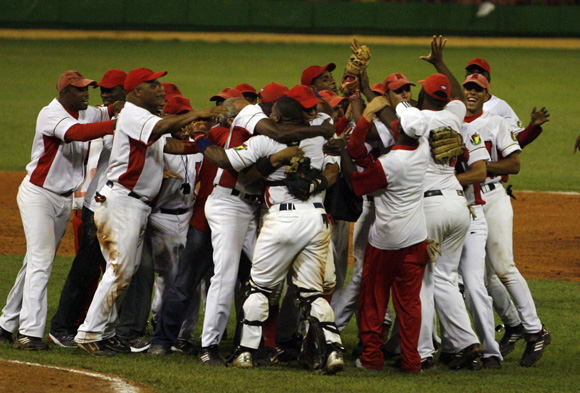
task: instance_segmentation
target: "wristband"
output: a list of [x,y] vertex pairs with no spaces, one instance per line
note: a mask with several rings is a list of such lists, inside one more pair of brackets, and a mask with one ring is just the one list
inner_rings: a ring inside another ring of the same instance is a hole
[[361,91],[357,90],[351,93],[347,96],[348,101],[351,102],[361,97],[360,92]]
[[314,184],[311,185],[311,194],[313,191],[320,192],[324,190],[328,187],[328,181],[325,176],[321,173],[319,173],[312,179],[314,180],[312,181],[316,183],[316,185],[314,188],[314,190],[312,190]]
[[207,148],[208,147],[212,145],[214,145],[209,139],[205,138],[201,138],[196,142],[200,152],[203,154]]
[[255,166],[256,164],[256,168],[260,173],[261,175],[265,177],[269,175],[275,171],[276,169],[272,164],[270,159],[271,155],[266,157],[262,157],[256,161]]

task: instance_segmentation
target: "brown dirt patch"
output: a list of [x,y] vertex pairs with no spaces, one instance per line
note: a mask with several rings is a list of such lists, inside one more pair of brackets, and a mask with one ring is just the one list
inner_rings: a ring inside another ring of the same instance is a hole
[[[0,390],[5,393],[76,393],[80,392],[87,393],[117,393],[121,392],[134,393],[154,393],[158,391],[131,383],[116,377],[105,376],[106,379],[75,372],[72,370],[66,370],[62,368],[43,367],[38,365],[8,362],[0,359],[0,366],[2,377],[2,382],[0,382]],[[108,380],[113,377],[115,381]],[[14,381],[11,385],[9,381]]]

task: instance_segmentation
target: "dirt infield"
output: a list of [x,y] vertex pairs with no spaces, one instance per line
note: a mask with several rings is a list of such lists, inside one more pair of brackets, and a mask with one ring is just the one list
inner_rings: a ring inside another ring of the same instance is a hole
[[[174,32],[152,31],[100,31],[76,30],[0,29],[0,38],[21,39],[111,39],[134,40],[172,40],[239,43],[244,42],[316,43],[337,44],[350,44],[353,36],[341,35],[315,35],[293,34],[249,33]],[[580,39],[572,38],[529,38],[507,37],[447,37],[449,47],[493,47],[518,48],[580,49]],[[424,46],[431,38],[429,37],[358,36],[359,41],[368,44],[413,46],[417,45]]]

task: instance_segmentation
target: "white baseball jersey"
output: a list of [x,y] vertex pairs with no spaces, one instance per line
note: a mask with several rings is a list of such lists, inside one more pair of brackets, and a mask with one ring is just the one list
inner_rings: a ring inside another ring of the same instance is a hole
[[[481,128],[485,128],[486,121],[479,118],[471,122],[464,122],[461,129],[462,138],[469,153],[469,158],[467,163],[462,164],[466,172],[475,161],[485,160],[486,162],[490,160],[490,156],[483,139],[482,136]],[[480,187],[474,187],[474,185],[469,185],[465,191],[465,196],[469,203],[480,203],[481,200]]]
[[78,111],[78,120],[66,110],[58,100],[54,99],[50,104],[42,109],[38,115],[35,135],[32,148],[31,161],[26,168],[28,177],[31,183],[58,194],[65,194],[76,190],[81,186],[85,176],[85,159],[90,143],[78,141],[66,142],[65,137],[67,130],[77,124],[84,124],[105,121],[109,120],[108,108],[104,107],[99,108],[90,106],[85,110]]
[[[457,132],[461,133],[461,128],[466,112],[465,104],[459,100],[453,100],[446,105],[445,108],[439,111],[427,110],[420,111],[426,118],[428,122],[428,126],[427,131],[422,138],[422,142],[425,142],[428,146],[428,141],[430,130],[445,126],[450,127]],[[429,165],[425,175],[424,191],[433,190],[463,190],[455,175],[455,161],[447,165],[436,163],[431,155],[429,155]]]
[[423,208],[423,192],[425,176],[429,162],[430,152],[429,145],[423,138],[417,147],[411,147],[395,145],[389,153],[378,158],[384,172],[388,186],[375,194],[376,219],[372,225],[369,234],[369,242],[373,247],[384,250],[395,250],[404,248],[424,241],[427,237],[426,223]]
[[259,121],[269,118],[266,116],[261,107],[257,104],[254,105],[248,105],[243,108],[238,114],[234,120],[232,127],[238,126],[247,130],[252,134],[255,134],[255,128]]
[[490,99],[484,103],[483,110],[484,112],[488,112],[499,116],[503,118],[508,122],[510,131],[511,131],[517,135],[520,132],[524,130],[523,124],[522,123],[515,112],[510,106],[507,102],[501,99],[496,96],[491,95]]
[[142,197],[152,200],[158,193],[162,182],[164,165],[163,161],[164,137],[151,143],[149,139],[156,123],[163,119],[142,108],[127,101],[118,118],[107,174],[107,179],[118,183]]
[[103,138],[100,138],[90,141],[90,146],[87,159],[86,158],[85,175],[84,181],[81,186],[73,195],[73,210],[81,210],[84,204],[85,198],[91,183],[97,172],[99,159],[103,148]]
[[376,128],[381,141],[384,148],[387,149],[393,146],[396,142],[392,134],[387,127],[380,119],[376,119],[372,121]]
[[[240,171],[254,164],[258,159],[279,152],[288,146],[281,144],[266,136],[259,135],[251,138],[242,145],[225,151],[231,164],[235,170]],[[298,146],[305,152],[305,156],[310,158],[312,167],[323,171],[326,165],[335,163],[340,165],[340,161],[339,157],[327,156],[323,154],[322,147],[327,141],[322,137],[316,137],[303,140]],[[290,194],[285,186],[267,186],[265,192],[264,198],[268,206],[283,203],[304,203],[305,201],[300,200]],[[265,179],[268,181],[276,181],[285,179],[285,168],[283,165]],[[323,202],[323,194],[319,193],[311,196],[307,202]]]
[[[509,130],[509,125],[505,119],[499,116],[484,111],[479,115],[467,117],[465,119],[466,126],[472,122],[481,134],[480,138],[482,139],[488,151],[492,161],[497,161],[513,153],[521,150],[514,133]],[[501,183],[501,176],[498,175],[487,178],[484,184]]]

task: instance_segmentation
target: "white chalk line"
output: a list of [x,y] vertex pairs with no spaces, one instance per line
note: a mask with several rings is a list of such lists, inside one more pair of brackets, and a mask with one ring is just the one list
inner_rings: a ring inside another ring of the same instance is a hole
[[122,393],[139,393],[140,389],[127,383],[120,378],[103,375],[98,373],[90,372],[67,368],[55,366],[39,364],[21,361],[6,359],[0,359],[0,360],[12,363],[41,367],[63,371],[75,373],[83,375],[102,379],[107,381],[111,383],[111,387],[117,392]]
[[553,194],[562,195],[572,195],[576,196],[580,195],[580,192],[576,192],[568,191],[570,192],[562,191],[542,191],[522,190],[517,190],[517,189],[513,191],[517,193],[519,192],[528,193]]

